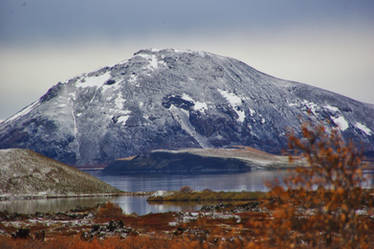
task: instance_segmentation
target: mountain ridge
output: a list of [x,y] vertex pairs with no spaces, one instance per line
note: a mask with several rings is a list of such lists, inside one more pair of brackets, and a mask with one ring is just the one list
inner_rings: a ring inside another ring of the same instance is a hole
[[16,147],[29,148],[47,156],[74,165],[87,165],[107,163],[117,158],[130,156],[157,149],[205,148],[238,145],[250,146],[272,153],[278,153],[287,146],[287,129],[293,129],[299,134],[302,121],[321,122],[332,128],[339,128],[344,137],[365,145],[365,150],[370,151],[374,150],[374,111],[373,105],[363,103],[341,95],[305,84],[277,78],[261,72],[236,59],[200,51],[165,49],[161,50],[147,49],[136,52],[133,57],[112,66],[78,76],[52,87],[41,98],[0,124],[0,148]]

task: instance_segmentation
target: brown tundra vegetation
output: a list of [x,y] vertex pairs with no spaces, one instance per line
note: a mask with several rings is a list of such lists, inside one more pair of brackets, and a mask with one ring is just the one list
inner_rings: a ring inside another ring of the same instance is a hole
[[[239,211],[234,214],[241,219],[206,216],[201,210],[196,219],[171,225],[178,215],[174,213],[158,214],[151,214],[143,216],[134,216],[124,215],[117,205],[108,204],[97,209],[93,218],[96,223],[102,224],[106,222],[115,220],[121,222],[133,230],[125,237],[116,236],[101,238],[96,237],[86,238],[82,236],[83,231],[79,231],[56,234],[41,240],[34,236],[22,239],[16,239],[5,236],[0,236],[0,248],[43,248],[76,249],[92,248],[97,249],[106,248],[110,249],[173,248],[339,248],[347,249],[360,248],[374,248],[374,219],[373,206],[374,200],[373,191],[362,188],[363,177],[362,170],[363,165],[361,152],[351,143],[345,143],[337,130],[326,131],[322,125],[314,126],[310,124],[304,124],[302,128],[302,139],[291,133],[289,137],[289,150],[297,159],[299,163],[301,157],[304,161],[303,166],[298,166],[283,185],[272,184],[271,189],[267,196],[260,200],[260,204],[257,208],[250,211]],[[291,161],[295,158],[290,156]]]

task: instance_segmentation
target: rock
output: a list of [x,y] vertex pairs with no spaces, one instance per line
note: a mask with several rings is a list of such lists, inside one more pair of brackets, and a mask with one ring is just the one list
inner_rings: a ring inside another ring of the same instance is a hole
[[122,221],[120,220],[116,221],[110,221],[107,227],[108,230],[112,232],[118,229],[120,229],[124,227],[124,225]]
[[112,220],[105,224],[96,224],[92,225],[91,231],[89,232],[82,233],[82,238],[86,240],[92,239],[92,238],[96,237],[103,238],[111,236],[118,235],[122,238],[126,238],[128,234],[133,231],[131,228],[125,227],[123,222],[120,220]]
[[45,241],[45,232],[43,229],[42,231],[36,232],[34,235],[34,239],[36,240]]
[[13,238],[18,238],[25,239],[30,238],[30,229],[26,228],[22,228],[18,229],[13,235],[12,234]]

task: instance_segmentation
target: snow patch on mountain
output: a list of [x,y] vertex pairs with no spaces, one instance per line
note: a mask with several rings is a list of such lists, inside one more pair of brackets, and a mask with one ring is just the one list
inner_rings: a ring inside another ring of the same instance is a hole
[[137,80],[138,80],[138,79],[137,75],[133,73],[132,75],[131,73],[129,80],[128,78],[128,82],[132,84],[133,85],[137,86],[138,87],[140,86]]
[[207,103],[196,101],[194,104],[193,110],[194,109],[195,111],[206,112],[204,111],[208,110],[208,106]]
[[356,122],[355,124],[355,128],[356,127],[362,131],[367,135],[369,136],[373,134],[372,130],[370,129],[365,125],[359,122]]
[[127,110],[122,111],[122,114],[125,114],[119,117],[118,118],[118,122],[121,123],[123,124],[121,125],[126,125],[126,123],[130,116],[129,114],[131,114],[131,111]]
[[126,100],[123,98],[122,93],[119,93],[117,97],[116,97],[114,101],[115,105],[115,107],[119,110],[121,110],[122,109],[124,104]]
[[217,89],[222,96],[234,107],[235,106],[240,106],[242,103],[242,99],[233,93],[231,93],[227,91],[221,89]]
[[72,110],[71,113],[73,121],[74,127],[74,136],[77,137],[78,132],[77,123],[75,115],[74,110]]
[[254,109],[250,108],[249,107],[249,112],[250,116],[254,117],[253,116],[257,113],[256,112]]
[[327,106],[323,106],[332,112],[334,113],[339,112],[339,109],[337,107],[329,105],[325,105]]
[[189,101],[193,103],[195,102],[188,94],[184,93],[183,93],[181,97],[183,99]]
[[244,122],[245,118],[245,113],[241,108],[242,103],[242,99],[233,93],[231,93],[227,91],[221,89],[217,89],[220,94],[227,100],[232,107],[235,112],[237,113],[239,122]]
[[344,117],[345,116],[339,116],[337,117],[331,117],[334,122],[338,127],[341,131],[345,131],[349,127],[349,123],[347,121]]
[[207,103],[202,102],[194,100],[194,99],[187,94],[185,93],[183,93],[181,97],[184,100],[191,102],[193,105],[193,110],[197,111],[204,112],[209,109],[208,108],[208,107]]

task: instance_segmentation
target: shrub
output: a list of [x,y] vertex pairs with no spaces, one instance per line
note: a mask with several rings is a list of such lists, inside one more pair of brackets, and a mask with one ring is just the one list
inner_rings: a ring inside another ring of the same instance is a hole
[[185,193],[189,193],[193,192],[192,188],[188,186],[183,186],[182,188],[181,186],[180,192]]
[[116,204],[114,204],[111,202],[106,202],[106,203],[100,206],[97,210],[96,215],[96,219],[100,220],[101,219],[119,219],[123,217],[124,215],[121,208]]
[[[302,127],[302,139],[298,138],[292,132],[289,137],[289,147],[293,154],[304,160],[306,164],[296,168],[296,174],[285,180],[285,187],[279,185],[273,186],[270,192],[271,201],[265,202],[265,207],[272,211],[272,220],[269,224],[267,237],[269,245],[281,248],[369,248],[369,236],[373,236],[369,232],[369,217],[360,215],[361,204],[368,198],[368,193],[360,187],[363,180],[361,154],[352,143],[345,143],[343,139],[337,130],[328,131],[321,125],[314,126],[306,122]],[[290,161],[294,161],[294,157],[290,156]]]

